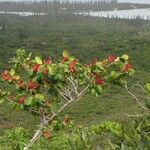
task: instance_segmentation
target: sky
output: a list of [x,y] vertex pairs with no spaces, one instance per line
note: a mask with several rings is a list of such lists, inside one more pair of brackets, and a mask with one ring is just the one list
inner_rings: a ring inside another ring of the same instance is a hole
[[[118,2],[126,2],[139,3],[145,3],[150,4],[150,0],[118,0]],[[1,1],[23,1],[21,0],[0,0]],[[37,1],[39,0],[34,0]],[[84,0],[87,1],[89,0]]]

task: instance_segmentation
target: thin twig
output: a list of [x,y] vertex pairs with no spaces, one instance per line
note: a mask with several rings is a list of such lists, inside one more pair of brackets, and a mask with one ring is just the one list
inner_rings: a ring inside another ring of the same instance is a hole
[[62,91],[61,91],[56,87],[55,86],[56,89],[67,102],[70,102],[70,100],[64,95]]
[[69,102],[66,103],[59,109],[57,113],[53,113],[53,114],[50,118],[46,120],[42,123],[41,123],[39,128],[35,133],[31,140],[29,142],[24,148],[23,150],[29,150],[30,146],[31,148],[32,146],[35,142],[36,141],[38,140],[43,133],[42,134],[42,129],[56,117],[59,113],[63,111],[66,106],[68,106]]
[[72,84],[76,94],[78,94],[77,87],[73,81],[73,80],[68,77],[67,78],[71,83]]
[[144,86],[139,85],[141,84],[132,83],[133,85],[139,87],[146,93],[146,90],[142,87]]
[[148,111],[149,113],[149,110],[145,107],[143,106],[139,100],[134,94],[130,92],[128,88],[127,83],[125,83],[125,88],[128,93],[134,98],[139,105],[144,111]]
[[123,114],[126,115],[128,117],[143,117],[143,115],[141,114],[137,114],[133,115],[125,113]]

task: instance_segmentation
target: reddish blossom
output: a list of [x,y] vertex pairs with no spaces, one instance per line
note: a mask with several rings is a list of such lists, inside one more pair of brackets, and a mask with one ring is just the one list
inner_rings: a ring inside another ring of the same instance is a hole
[[111,63],[115,60],[115,56],[111,55],[108,57],[109,62]]
[[125,65],[124,70],[126,72],[130,71],[131,67],[132,69],[131,63],[130,65],[129,63]]
[[20,78],[17,82],[17,84],[18,84],[20,88],[24,88],[25,84]]
[[12,80],[16,81],[18,79],[16,78],[18,77],[14,76],[13,75]]
[[48,65],[52,63],[52,61],[49,57],[47,60],[44,60],[44,64]]
[[44,76],[48,75],[49,71],[48,69],[44,69],[43,71],[43,75],[46,75]]
[[10,75],[9,71],[7,71],[5,70],[1,75],[3,80],[6,81],[8,81],[10,79]]
[[35,72],[38,72],[40,67],[40,65],[39,64],[35,64],[32,69],[34,73]]
[[68,61],[68,57],[64,57],[64,55],[61,61],[62,65],[63,64],[67,61]]
[[69,72],[74,73],[75,71],[75,67],[76,61],[75,60],[73,61],[69,64]]
[[102,78],[98,73],[94,72],[91,73],[91,78],[92,76],[95,80],[95,83],[98,85],[103,85],[104,84],[104,80]]
[[100,76],[95,72],[92,72],[91,75],[94,77]]
[[66,127],[68,124],[70,120],[68,117],[65,117],[63,121],[63,125]]
[[95,82],[97,85],[103,85],[104,84],[104,80],[99,76],[97,76]]
[[25,97],[21,97],[20,99],[19,97],[18,103],[21,105],[23,105],[25,101]]
[[48,139],[48,138],[52,137],[51,136],[49,132],[50,131],[43,131],[43,134],[44,138]]
[[107,59],[104,59],[102,62],[103,67],[104,66],[107,65],[107,61],[108,63]]
[[27,86],[28,90],[32,90],[37,88],[38,86],[38,85],[35,81],[34,83],[31,79],[31,82],[30,80]]

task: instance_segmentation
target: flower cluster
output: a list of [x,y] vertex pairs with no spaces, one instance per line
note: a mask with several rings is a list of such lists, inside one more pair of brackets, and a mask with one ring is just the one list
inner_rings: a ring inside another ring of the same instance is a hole
[[[50,58],[42,60],[41,58],[36,56],[34,59],[24,58],[26,63],[20,62],[20,69],[23,69],[24,75],[19,72],[13,68],[9,71],[4,71],[1,75],[1,80],[11,84],[15,86],[16,92],[18,94],[13,93],[11,94],[15,97],[14,101],[20,106],[24,106],[24,109],[28,108],[29,111],[31,107],[38,111],[42,107],[45,112],[50,112],[53,107],[54,107],[53,102],[55,100],[49,100],[49,98],[54,99],[59,98],[59,91],[62,91],[62,88],[67,89],[69,85],[69,79],[74,80],[76,86],[80,89],[89,85],[87,91],[97,96],[101,95],[104,90],[107,86],[107,84],[112,83],[112,80],[116,82],[120,82],[120,79],[124,76],[133,74],[134,70],[132,68],[131,64],[129,63],[129,59],[128,55],[123,55],[122,57],[118,57],[111,55],[105,59],[101,61],[97,59],[93,59],[90,63],[86,64],[87,65],[80,63],[75,57],[71,56],[65,50],[62,57],[60,62],[53,62]],[[68,123],[64,120],[64,124]],[[69,91],[64,91],[67,93]]]
[[1,76],[4,81],[8,81],[10,78],[11,77],[9,71],[5,70],[1,75]]

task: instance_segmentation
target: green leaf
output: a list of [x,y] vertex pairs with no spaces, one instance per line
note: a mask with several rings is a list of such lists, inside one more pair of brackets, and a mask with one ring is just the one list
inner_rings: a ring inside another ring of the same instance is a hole
[[146,86],[147,90],[150,91],[150,83],[147,83]]
[[75,57],[71,56],[69,58],[70,61],[74,61],[75,59]]
[[24,109],[24,106],[23,105],[19,105],[19,109],[22,110]]
[[126,54],[122,56],[123,59],[127,61],[128,59],[129,61],[129,56]]
[[55,70],[53,66],[48,66],[49,71],[49,75],[55,75]]
[[113,77],[115,76],[116,72],[115,71],[111,71],[110,76]]
[[42,59],[40,57],[36,56],[35,59],[36,63],[41,65],[42,63]]
[[91,94],[95,95],[96,93],[95,89],[93,87],[91,90]]
[[25,101],[25,105],[29,106],[30,105],[32,104],[33,97],[31,96],[32,97],[28,97]]
[[10,74],[12,76],[16,75],[15,74],[15,70],[13,69],[11,69]]
[[5,101],[4,100],[2,97],[0,100],[0,104],[1,104]]
[[56,80],[63,80],[63,75],[60,74],[56,74],[54,78]]
[[103,70],[104,68],[102,64],[102,62],[97,62],[96,65],[98,68]]
[[42,94],[37,94],[36,93],[35,98],[42,101],[45,99],[45,96]]
[[103,93],[103,90],[101,86],[97,86],[96,88],[98,93],[99,94]]
[[63,57],[65,57],[69,58],[69,54],[68,51],[63,51]]

